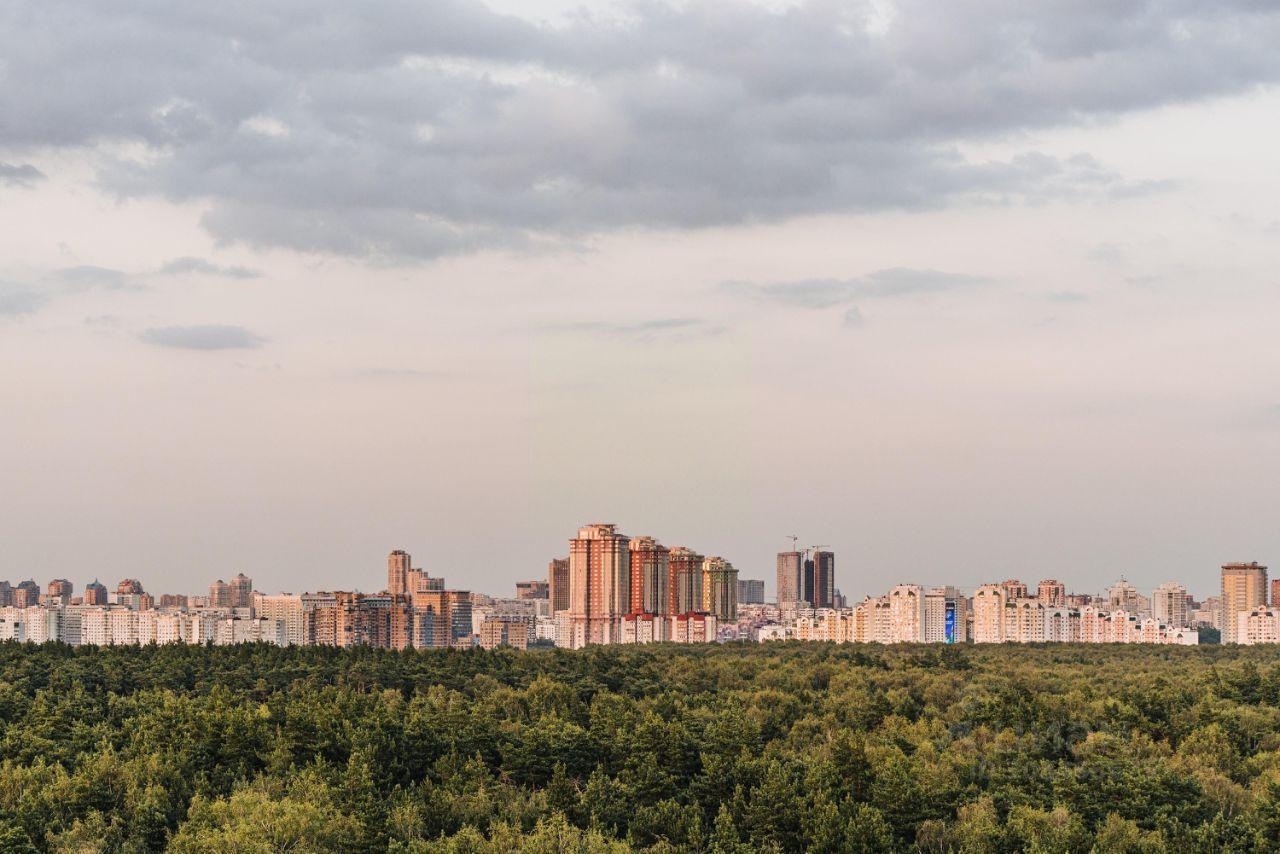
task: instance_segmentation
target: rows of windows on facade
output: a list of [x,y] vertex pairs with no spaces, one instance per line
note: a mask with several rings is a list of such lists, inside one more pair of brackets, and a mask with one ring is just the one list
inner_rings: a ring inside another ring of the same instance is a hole
[[1074,593],[1056,579],[1043,579],[1034,588],[1016,578],[970,588],[902,583],[850,605],[835,584],[836,554],[823,545],[776,554],[776,596],[767,602],[764,580],[741,578],[730,560],[685,546],[668,547],[652,536],[627,536],[613,523],[583,525],[568,543],[568,555],[550,561],[545,577],[516,583],[513,597],[504,597],[448,588],[444,579],[414,565],[409,553],[397,549],[387,556],[386,585],[380,592],[338,591],[266,594],[258,591],[244,573],[211,584],[206,595],[150,594],[138,579],[124,579],[112,591],[95,579],[77,596],[68,579],[51,580],[43,593],[36,581],[0,582],[0,640],[104,645],[160,643],[226,644],[256,641],[284,645],[376,646],[390,649],[555,646],[579,648],[594,644],[786,640],[878,643],[1051,642],[1196,644],[1207,636],[1241,644],[1280,643],[1280,578],[1268,584],[1266,567],[1254,562],[1223,565],[1219,593],[1197,601],[1181,583],[1165,582],[1146,595],[1123,579],[1100,593]]

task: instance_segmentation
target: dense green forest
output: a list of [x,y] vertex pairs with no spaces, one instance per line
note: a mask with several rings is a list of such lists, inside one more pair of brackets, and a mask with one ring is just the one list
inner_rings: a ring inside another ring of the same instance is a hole
[[1280,848],[1280,651],[1268,648],[1070,645],[943,648],[806,644],[602,647],[580,651],[389,651],[366,649],[171,646],[97,649],[0,644],[0,851],[180,851],[743,851],[1271,851]]

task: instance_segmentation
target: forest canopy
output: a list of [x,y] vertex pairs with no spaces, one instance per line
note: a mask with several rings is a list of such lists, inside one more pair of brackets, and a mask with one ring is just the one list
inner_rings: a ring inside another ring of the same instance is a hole
[[0,851],[531,851],[1270,851],[1280,848],[1280,651],[1269,648],[1071,645],[951,647],[802,644],[596,647],[583,650],[405,651],[252,645],[94,648],[0,643]]

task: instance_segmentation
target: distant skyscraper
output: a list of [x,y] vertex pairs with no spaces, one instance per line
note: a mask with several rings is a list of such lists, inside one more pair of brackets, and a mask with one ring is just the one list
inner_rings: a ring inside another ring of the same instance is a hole
[[1280,606],[1280,578],[1271,580],[1270,585],[1270,604],[1274,607]]
[[669,583],[669,549],[656,541],[653,537],[644,536],[631,539],[629,544],[630,604],[629,612],[635,614],[644,613],[660,615],[668,615],[670,606]]
[[1238,643],[1238,628],[1239,616],[1265,604],[1267,580],[1267,567],[1255,563],[1233,563],[1222,566],[1221,583],[1222,643]]
[[1166,582],[1155,589],[1152,598],[1152,617],[1162,625],[1174,627],[1190,626],[1187,589],[1182,585],[1172,582]]
[[738,592],[737,596],[739,604],[764,604],[765,586],[764,580],[752,579],[738,579]]
[[930,588],[926,591],[924,599],[924,620],[923,641],[929,643],[960,643],[966,641],[967,611],[967,600],[957,588],[948,586]]
[[812,563],[812,594],[809,600],[815,608],[827,608],[834,607],[834,553],[830,551],[818,550],[813,553]]
[[683,614],[701,611],[703,606],[703,568],[704,556],[690,548],[679,546],[670,550],[668,557],[668,583],[669,609],[671,614]]
[[1112,611],[1123,610],[1128,613],[1143,616],[1150,616],[1151,602],[1139,592],[1136,587],[1123,578],[1107,590],[1109,607]]
[[971,601],[972,619],[972,638],[975,643],[1002,643],[1005,639],[1005,606],[1007,595],[1005,585],[986,584],[977,588]]
[[533,600],[540,599],[549,599],[550,595],[548,581],[540,580],[529,580],[516,583],[516,598]]
[[630,610],[629,538],[617,531],[615,524],[596,523],[579,529],[578,536],[570,542],[569,571],[570,580],[569,631],[568,641],[571,648],[580,648],[589,644],[604,644],[617,642],[619,619]]
[[411,568],[411,556],[403,550],[393,550],[388,557],[387,593],[405,595],[413,593],[409,585],[409,575]]
[[13,593],[13,604],[18,607],[27,607],[37,605],[39,601],[41,593],[39,585],[33,580],[27,580],[18,584]]
[[209,603],[210,607],[219,608],[224,608],[231,607],[231,590],[229,585],[221,579],[219,579],[209,586]]
[[141,583],[138,579],[127,578],[120,581],[117,587],[116,593],[120,596],[140,595],[145,592]]
[[804,565],[802,552],[796,551],[790,551],[777,553],[777,600],[780,608],[794,608],[797,602],[804,600]]
[[84,601],[85,605],[107,605],[107,588],[96,580],[85,586]]
[[1037,597],[1045,607],[1066,607],[1066,594],[1065,585],[1055,579],[1045,579],[1038,582]]
[[550,608],[552,614],[569,609],[570,594],[569,575],[569,559],[553,559],[549,565],[548,575]]
[[290,645],[301,645],[304,641],[304,629],[303,608],[301,596],[288,594],[272,595],[259,595],[254,600],[255,616],[281,621],[284,626],[285,642]]
[[924,589],[918,585],[910,584],[899,584],[891,588],[888,595],[889,603],[889,643],[916,642],[924,641],[925,615]]
[[1029,590],[1027,584],[1019,580],[1013,579],[1003,581],[1000,585],[1004,590],[1007,599],[1027,598],[1029,594]]
[[47,593],[51,600],[58,604],[65,605],[69,604],[73,593],[73,585],[69,580],[63,579],[55,579],[48,584],[47,589]]
[[252,607],[253,584],[251,579],[243,573],[239,573],[227,584],[230,591],[231,607]]
[[704,598],[702,611],[715,615],[719,623],[734,622],[737,618],[737,579],[738,571],[726,560],[716,555],[704,559],[703,570],[703,588]]

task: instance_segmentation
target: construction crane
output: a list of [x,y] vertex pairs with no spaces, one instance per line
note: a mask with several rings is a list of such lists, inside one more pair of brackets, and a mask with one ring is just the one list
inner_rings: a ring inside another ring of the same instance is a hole
[[792,540],[792,550],[793,552],[797,550],[796,547],[799,539],[797,535],[788,535],[788,539]]

